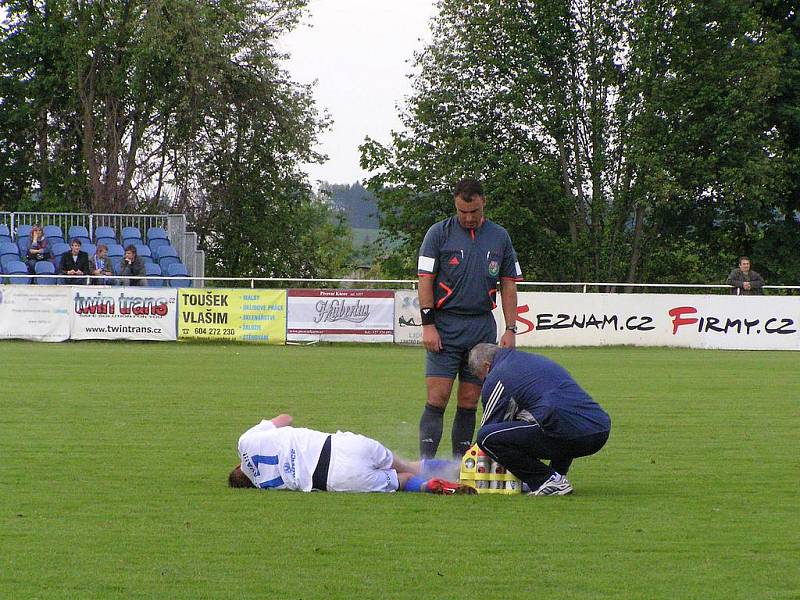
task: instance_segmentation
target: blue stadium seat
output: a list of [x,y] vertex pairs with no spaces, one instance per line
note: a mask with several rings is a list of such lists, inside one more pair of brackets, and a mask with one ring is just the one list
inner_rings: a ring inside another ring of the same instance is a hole
[[167,232],[163,228],[159,227],[150,227],[147,232],[147,240],[148,242],[155,239],[168,239]]
[[111,238],[115,241],[112,243],[116,243],[117,236],[114,228],[106,226],[95,227],[95,239],[98,240],[101,238]]
[[12,262],[16,262],[20,260],[19,256],[8,254],[0,255],[0,265],[5,269],[6,265]]
[[158,249],[159,260],[158,260],[160,267],[161,265],[162,272],[166,272],[166,269],[172,264],[177,264],[181,263],[180,259],[175,248],[171,246],[163,246]]
[[[115,274],[119,274],[121,266],[121,263],[123,259],[122,255],[118,256],[110,256],[109,254],[109,258],[112,264],[113,271]],[[117,280],[116,284],[120,284]]]
[[91,243],[90,239],[88,237],[80,236],[82,237],[72,238],[73,237],[68,238],[67,243],[70,245],[73,239],[77,239],[81,242],[82,246]]
[[98,245],[102,243],[110,247],[113,244],[117,245],[117,241],[116,238],[112,237],[97,237],[95,243]]
[[[145,263],[145,271],[146,275],[151,276],[161,276],[162,274],[160,267],[154,263]],[[149,287],[163,287],[164,283],[164,279],[148,279],[145,284]]]
[[167,276],[171,278],[169,281],[169,286],[173,288],[191,287],[191,280],[181,278],[181,276],[188,276],[188,271],[185,265],[178,263],[169,265],[166,272]]
[[26,256],[28,250],[30,246],[30,238],[31,237],[27,236],[17,238],[17,245],[19,249],[20,256]]
[[83,251],[87,253],[90,259],[96,252],[96,246],[90,242],[83,242],[81,249]]
[[158,253],[160,248],[170,246],[170,242],[166,239],[156,238],[157,239],[148,240],[148,245],[151,251],[153,258],[155,259],[159,258],[160,254]]
[[71,250],[69,245],[63,242],[56,242],[50,246],[50,249],[53,262],[57,270],[60,263],[61,257],[64,253],[70,252]]
[[90,238],[89,233],[86,227],[78,225],[71,225],[68,231],[67,239],[71,240],[74,238],[79,238],[83,241],[89,242]]
[[4,224],[0,224],[0,236],[6,236],[10,238],[11,234],[10,230],[8,226]]
[[6,264],[4,268],[4,272],[6,275],[6,281],[10,284],[31,284],[31,278],[28,273],[27,264],[18,260],[16,261],[12,261]]
[[64,241],[64,235],[62,230],[59,226],[53,225],[48,225],[43,228],[44,237],[49,240],[53,239],[53,241]]
[[124,227],[122,230],[121,236],[123,239],[130,238],[143,239],[140,230],[136,227]]
[[167,256],[165,257],[161,257],[158,262],[162,270],[162,272],[166,272],[170,266],[177,264],[181,264],[180,258],[173,256]]
[[142,239],[138,238],[124,238],[122,244],[123,247],[126,248],[131,245],[137,246],[138,245],[143,245]]
[[[35,273],[38,275],[55,275],[55,266],[50,261],[45,260],[35,262]],[[34,278],[34,283],[41,285],[54,285],[58,284],[60,280],[56,278]]]
[[32,229],[32,225],[28,224],[17,225],[16,232],[16,238],[26,237],[30,237]]
[[178,258],[178,254],[175,248],[171,246],[163,246],[159,248],[159,258],[171,257]]
[[149,247],[143,244],[137,244],[136,247],[137,252],[137,256],[146,264],[154,262]]
[[21,255],[18,245],[9,241],[10,242],[0,242],[0,256],[7,255],[14,256],[18,261]]
[[109,250],[108,255],[113,258],[118,257],[120,258],[124,256],[124,247],[116,243],[112,243],[107,245]]

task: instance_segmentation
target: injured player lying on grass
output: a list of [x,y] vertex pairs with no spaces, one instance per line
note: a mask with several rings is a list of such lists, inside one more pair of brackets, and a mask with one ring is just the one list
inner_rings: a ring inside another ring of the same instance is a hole
[[474,488],[447,480],[445,476],[454,475],[457,479],[458,465],[450,461],[432,460],[412,462],[402,460],[377,441],[361,435],[340,431],[330,434],[309,429],[292,427],[293,417],[283,414],[268,420],[263,420],[242,435],[238,443],[240,463],[228,476],[229,487],[305,491],[366,492],[422,492],[446,495],[475,493]]

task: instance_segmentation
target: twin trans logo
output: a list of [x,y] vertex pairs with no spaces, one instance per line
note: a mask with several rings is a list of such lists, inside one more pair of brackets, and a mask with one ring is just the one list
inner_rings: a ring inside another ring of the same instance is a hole
[[159,318],[166,317],[170,312],[169,305],[174,303],[174,299],[168,298],[147,296],[127,295],[122,292],[117,295],[108,295],[99,290],[95,295],[86,295],[76,292],[74,298],[74,311],[76,315],[85,316],[145,316]]

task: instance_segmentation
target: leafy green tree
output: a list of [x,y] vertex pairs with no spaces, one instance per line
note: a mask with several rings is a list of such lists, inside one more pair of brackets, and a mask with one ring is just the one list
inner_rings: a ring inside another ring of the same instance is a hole
[[[488,214],[510,230],[528,279],[648,282],[678,276],[682,281],[718,279],[729,268],[730,258],[771,215],[771,202],[783,182],[781,165],[773,159],[777,146],[767,127],[763,107],[776,93],[780,71],[780,47],[759,12],[739,0],[688,1],[548,0],[541,2],[482,0],[468,3],[440,0],[431,44],[417,55],[414,93],[402,115],[405,131],[394,133],[389,147],[367,139],[362,148],[362,166],[376,172],[368,185],[379,197],[387,229],[403,242],[403,254],[394,264],[405,276],[413,272],[413,256],[429,224],[452,213],[451,184],[465,175],[482,177],[489,197]],[[686,262],[687,246],[700,255]]]
[[295,84],[280,64],[284,56],[276,48],[276,39],[295,26],[308,0],[153,0],[106,0],[102,2],[56,0],[4,1],[6,16],[0,34],[0,208],[19,210],[25,208],[111,212],[179,212],[187,214],[208,253],[208,274],[233,275],[292,275],[329,273],[344,265],[348,238],[316,199],[299,165],[324,159],[312,150],[317,136],[328,122],[314,106],[310,87]]

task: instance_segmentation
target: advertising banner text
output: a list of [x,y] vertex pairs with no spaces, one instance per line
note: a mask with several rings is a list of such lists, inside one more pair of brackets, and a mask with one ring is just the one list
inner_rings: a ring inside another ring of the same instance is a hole
[[286,290],[248,289],[198,289],[184,288],[179,290],[179,338],[184,339],[209,339],[252,342],[274,344],[284,344],[286,339]]

